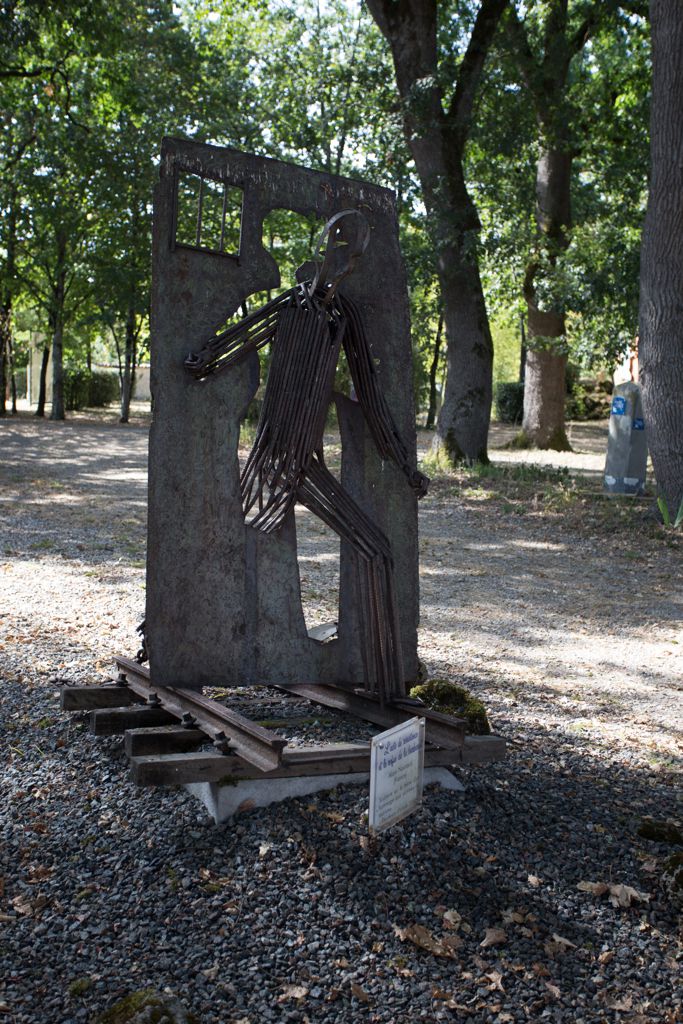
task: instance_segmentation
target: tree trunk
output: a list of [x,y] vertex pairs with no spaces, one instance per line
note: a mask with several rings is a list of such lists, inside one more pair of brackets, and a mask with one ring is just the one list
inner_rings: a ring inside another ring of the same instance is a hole
[[7,373],[9,346],[9,340],[11,329],[11,306],[5,303],[0,311],[0,417],[4,417],[6,413]]
[[17,186],[11,189],[5,227],[6,249],[4,272],[5,281],[0,312],[0,416],[6,416],[6,400],[8,376],[8,368],[11,383],[12,395],[12,411],[16,414],[16,386],[12,353],[12,316],[13,294],[16,276],[16,256],[18,196]]
[[135,313],[134,302],[130,300],[126,325],[124,365],[121,381],[121,410],[120,423],[129,423],[130,405],[134,383],[135,365],[135,345],[136,341],[135,322]]
[[488,50],[507,0],[481,0],[465,56],[461,59],[457,81],[449,106],[445,110],[440,82],[437,37],[437,0],[368,0],[369,10],[391,47],[407,142],[419,176],[431,240],[434,247],[443,308],[447,348],[447,373],[443,402],[436,427],[435,446],[451,463],[487,461],[487,440],[491,409],[493,347],[477,260],[478,218],[465,184],[463,161],[464,147],[471,124],[474,98]]
[[519,382],[523,384],[525,379],[526,358],[527,354],[526,337],[526,331],[524,318],[520,316],[520,336],[521,342],[520,351],[519,374]]
[[424,429],[433,430],[436,416],[437,406],[437,388],[436,384],[438,367],[441,353],[441,344],[444,320],[443,313],[440,313],[434,345],[433,354],[429,371],[429,402],[427,415]]
[[65,420],[64,395],[63,364],[63,321],[60,315],[52,336],[52,407],[50,419],[55,420]]
[[560,451],[570,450],[564,427],[566,356],[547,351],[530,349],[527,353],[525,372],[523,431],[527,438],[533,438],[535,447]]
[[443,401],[437,423],[435,440],[437,449],[444,450],[450,464],[488,462],[487,445],[492,399],[493,346],[479,271],[471,240],[463,238],[451,258],[450,266],[440,262],[440,286],[443,299],[447,342],[446,373]]
[[7,345],[8,363],[10,378],[11,410],[14,416],[17,412],[17,393],[16,378],[11,328],[7,338]]
[[651,0],[650,13],[651,20],[653,77],[651,115],[651,183],[642,243],[641,268],[639,367],[648,443],[659,490],[673,520],[683,500],[683,128],[681,120],[683,105],[683,3],[669,0]]
[[51,420],[65,420],[63,364],[63,347],[64,309],[66,293],[66,268],[64,264],[64,257],[67,246],[59,240],[59,261],[54,294],[54,325],[52,337],[52,363],[53,379]]
[[46,394],[47,386],[47,372],[50,355],[50,348],[46,344],[43,349],[39,383],[39,393],[38,402],[35,414],[38,417],[44,417],[45,413]]
[[571,220],[570,187],[571,181],[572,153],[566,149],[556,148],[542,152],[537,165],[536,190],[536,221],[540,254],[526,269],[524,293],[528,314],[528,324],[522,432],[528,444],[541,449],[570,450],[565,428],[566,370],[566,336],[564,315],[560,307],[540,308],[538,283],[550,285],[549,291],[552,296],[552,278],[558,257],[568,244],[566,232]]

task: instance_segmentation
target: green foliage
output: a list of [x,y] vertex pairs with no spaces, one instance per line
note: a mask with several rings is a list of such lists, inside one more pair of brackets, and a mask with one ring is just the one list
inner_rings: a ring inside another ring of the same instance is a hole
[[65,406],[68,410],[73,411],[85,408],[93,408],[104,407],[116,401],[119,395],[119,383],[115,374],[104,371],[92,371],[82,368],[66,367],[64,374]]
[[508,382],[497,384],[495,392],[495,405],[499,421],[506,423],[518,424],[522,422],[524,391],[524,382]]
[[663,496],[659,496],[657,502],[665,527],[674,529],[678,529],[683,523],[683,499],[682,499],[675,517],[672,524],[671,517],[667,502]]
[[[124,362],[127,349],[138,362],[147,345],[150,292],[151,204],[161,136],[175,133],[295,161],[326,171],[364,177],[396,189],[411,302],[416,405],[425,409],[441,308],[433,241],[407,146],[387,47],[365,9],[338,0],[267,3],[262,0],[187,0],[176,6],[165,0],[64,1],[58,5],[6,3],[0,11],[0,64],[17,72],[0,78],[0,298],[19,320],[29,313],[48,340],[62,329],[66,360],[79,364],[86,353],[105,344]],[[518,373],[522,279],[531,254],[544,262],[538,289],[566,313],[567,343],[573,359],[585,367],[603,366],[618,357],[635,331],[639,240],[646,190],[648,39],[643,19],[616,13],[601,21],[579,56],[573,58],[561,114],[576,152],[573,188],[573,225],[566,248],[538,247],[533,213],[538,134],[538,117],[514,66],[505,31],[500,32],[486,68],[466,156],[467,175],[482,225],[482,274],[493,323],[495,383],[514,381]],[[439,84],[448,103],[478,5],[461,0],[456,5],[439,5]],[[265,220],[264,239],[283,271],[283,286],[310,252],[313,225],[277,209]],[[541,50],[548,4],[535,0],[522,8],[534,53]],[[584,14],[583,0],[568,0],[569,31],[575,31]],[[437,384],[443,385],[444,358],[437,364]],[[349,388],[343,365],[336,385]]]
[[475,735],[488,735],[491,731],[484,705],[465,688],[445,679],[434,678],[411,689],[410,696],[421,701],[432,710],[466,719],[468,733]]

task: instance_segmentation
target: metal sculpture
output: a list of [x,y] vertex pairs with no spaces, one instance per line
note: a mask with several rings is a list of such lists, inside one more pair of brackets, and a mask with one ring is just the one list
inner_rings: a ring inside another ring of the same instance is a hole
[[425,495],[429,480],[410,463],[408,449],[398,432],[384,398],[358,307],[337,289],[367,248],[370,232],[366,219],[357,210],[345,210],[326,222],[316,250],[321,259],[311,280],[302,282],[210,340],[199,352],[189,354],[184,365],[199,381],[226,370],[270,342],[273,349],[256,439],[240,477],[243,510],[250,527],[265,533],[277,530],[298,500],[350,544],[356,559],[359,597],[365,632],[366,689],[383,703],[405,693],[390,541],[348,494],[324,464],[323,433],[340,351],[343,345],[358,401],[382,459],[392,459],[405,474],[417,497]]

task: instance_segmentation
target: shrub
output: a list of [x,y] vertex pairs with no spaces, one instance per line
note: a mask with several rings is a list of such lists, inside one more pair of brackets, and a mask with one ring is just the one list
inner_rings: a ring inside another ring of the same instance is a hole
[[506,382],[497,384],[495,392],[495,401],[498,418],[500,422],[515,424],[521,424],[523,416],[524,386],[523,382]]
[[119,393],[119,384],[116,375],[112,373],[98,371],[94,372],[84,368],[64,367],[64,397],[66,409],[73,411],[89,407],[103,407],[117,400]]

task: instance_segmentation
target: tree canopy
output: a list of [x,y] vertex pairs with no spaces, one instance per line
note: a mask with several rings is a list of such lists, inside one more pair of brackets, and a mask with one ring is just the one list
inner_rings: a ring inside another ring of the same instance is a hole
[[[647,192],[649,25],[634,5],[557,0],[519,5],[509,0],[368,0],[368,7],[337,0],[270,3],[265,0],[115,2],[69,0],[55,8],[12,0],[0,12],[0,208],[0,327],[3,377],[17,355],[17,327],[27,311],[53,355],[53,416],[64,415],[60,363],[86,364],[96,344],[117,352],[121,372],[122,419],[126,419],[132,379],[147,337],[152,193],[161,136],[184,135],[376,181],[397,190],[413,312],[416,395],[421,409],[443,399],[437,434],[447,458],[485,459],[492,380],[491,320],[496,334],[528,314],[529,370],[538,351],[588,367],[611,367],[636,332],[640,230]],[[307,246],[311,227],[293,219],[271,234],[285,262]],[[549,172],[565,191],[549,204],[541,185]],[[564,369],[556,406],[563,418]]]

